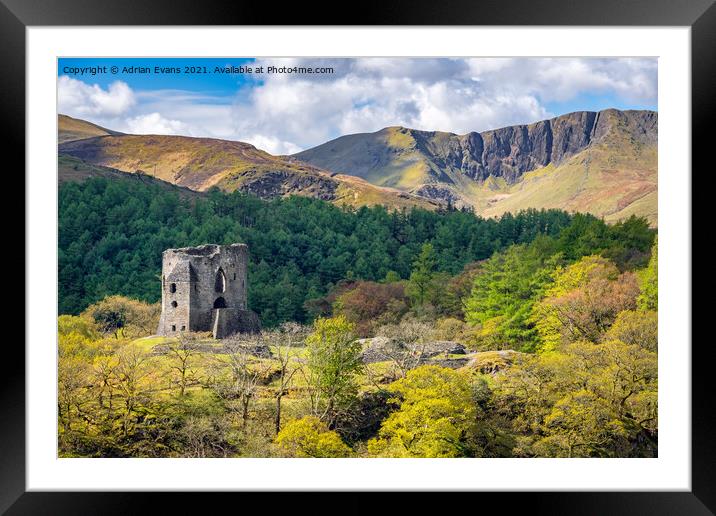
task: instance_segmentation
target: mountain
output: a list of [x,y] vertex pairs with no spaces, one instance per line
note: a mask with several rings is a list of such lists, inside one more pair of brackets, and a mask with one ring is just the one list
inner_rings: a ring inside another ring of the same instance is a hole
[[634,214],[647,217],[654,226],[657,221],[657,113],[652,111],[622,111],[611,109],[598,112],[577,112],[534,123],[460,135],[444,132],[422,131],[400,127],[388,127],[374,133],[346,135],[292,156],[297,159],[322,168],[363,178],[375,185],[391,187],[407,192],[452,203],[471,206],[480,214],[491,216],[527,208],[555,208],[590,212],[612,221]]
[[[242,190],[266,198],[295,194],[314,197],[341,205],[358,206],[380,204],[393,208],[416,206],[432,209],[441,206],[439,202],[390,188],[375,186],[362,179],[329,172],[312,165],[300,162],[293,158],[273,156],[247,143],[209,138],[196,138],[181,136],[103,134],[97,136],[60,143],[58,150],[60,158],[73,158],[92,167],[148,176],[197,191],[204,191],[214,186],[226,191]],[[73,166],[65,169],[65,175],[78,172]],[[64,174],[60,168],[60,180]]]
[[122,134],[85,121],[58,115],[60,159],[75,159],[70,166],[60,167],[60,180],[95,174],[138,173],[200,192],[215,186],[227,191],[242,190],[266,198],[296,194],[318,198],[341,205],[356,206],[382,204],[392,208],[416,206],[433,209],[445,204],[473,207],[479,215],[494,216],[527,208],[554,208],[592,213],[613,222],[633,214],[646,217],[654,227],[657,222],[657,113],[652,111],[620,111],[611,109],[598,112],[577,112],[534,123],[463,135],[389,127],[374,133],[347,135],[291,156],[273,156],[246,143],[208,138]]
[[66,142],[84,139],[98,136],[117,135],[121,135],[121,133],[104,128],[90,122],[60,114],[58,117],[58,142],[61,144]]

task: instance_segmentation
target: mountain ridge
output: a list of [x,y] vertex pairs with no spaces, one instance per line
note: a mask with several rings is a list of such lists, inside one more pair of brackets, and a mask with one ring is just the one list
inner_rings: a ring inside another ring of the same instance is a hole
[[[265,198],[290,195],[302,195],[317,198],[340,205],[358,206],[380,204],[396,208],[416,206],[434,210],[440,206],[439,202],[389,188],[375,186],[361,179],[330,172],[294,159],[274,156],[247,143],[229,140],[168,135],[133,135],[121,134],[100,134],[102,135],[68,141],[58,144],[58,156],[73,158],[89,165],[127,173],[144,175],[201,192],[215,186],[226,191],[240,190]],[[72,166],[73,174],[77,176],[92,168]],[[67,174],[70,169],[66,167],[59,170],[60,174]]]
[[346,135],[293,155],[274,156],[247,143],[222,139],[179,136],[122,134],[68,116],[57,128],[74,130],[74,139],[60,143],[58,153],[93,165],[127,173],[140,173],[201,192],[215,186],[227,191],[240,190],[266,198],[290,195],[305,195],[341,205],[355,206],[383,204],[391,208],[418,206],[433,210],[442,206],[469,207],[482,216],[495,216],[528,208],[558,208],[570,211],[586,211],[614,222],[632,214],[646,217],[653,226],[657,221],[657,165],[658,113],[654,111],[609,109],[600,111],[578,111],[538,122],[463,134],[390,126],[375,132]]
[[[395,150],[403,150],[407,147],[436,154],[435,150],[443,150],[438,156],[440,169],[455,168],[457,164],[456,158],[465,157],[460,166],[464,174],[473,179],[486,179],[489,175],[514,178],[528,171],[545,166],[552,162],[559,162],[585,148],[594,141],[599,141],[607,135],[609,127],[604,127],[610,117],[624,115],[636,122],[648,125],[649,132],[654,131],[654,144],[658,112],[646,110],[625,110],[608,109],[600,111],[577,111],[532,123],[507,126],[480,132],[470,132],[463,134],[449,132],[417,130],[400,126],[389,126],[372,133],[360,133],[345,135],[292,155],[300,160],[330,170],[345,172],[317,151],[327,149],[335,154],[337,144],[367,137],[384,138]],[[351,169],[353,175],[364,177],[363,167],[354,165]],[[367,156],[365,160],[375,166],[375,160]],[[404,143],[400,147],[392,143]]]
[[[492,215],[503,213],[495,206],[502,205],[511,209],[573,206],[613,220],[624,208],[623,203],[635,190],[647,196],[656,191],[656,150],[658,135],[658,113],[654,111],[608,109],[600,111],[579,111],[532,123],[462,134],[434,131],[424,131],[395,126],[387,127],[375,132],[346,135],[293,155],[297,159],[331,170],[350,173],[377,185],[390,187],[457,205],[469,205],[481,214]],[[501,202],[514,196],[517,189],[523,190],[526,177],[535,188],[555,188],[546,173],[539,183],[526,173],[557,170],[556,176],[563,176],[563,167],[569,168],[571,175],[582,175],[589,192],[576,189],[558,198],[542,201],[533,193],[516,197],[526,199],[524,204]],[[611,203],[598,199],[599,209],[592,209],[587,199],[607,194],[611,185],[586,181],[589,171],[570,165],[572,159],[584,153],[582,160],[588,162],[607,184],[614,180],[625,188],[628,195],[610,191],[615,197]],[[648,202],[634,213],[646,216],[655,224],[656,214],[654,202]],[[621,162],[617,174],[605,175],[600,171],[609,170],[613,162]],[[624,156],[634,158],[624,161]]]

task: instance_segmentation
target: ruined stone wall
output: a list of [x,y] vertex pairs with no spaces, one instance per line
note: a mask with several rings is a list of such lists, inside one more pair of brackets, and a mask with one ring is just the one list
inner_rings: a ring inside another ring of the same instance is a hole
[[258,333],[261,328],[259,319],[257,314],[252,311],[233,308],[219,308],[212,311],[212,332],[215,338],[220,339],[225,338],[238,333],[249,334]]
[[[162,310],[158,333],[162,335],[169,335],[190,329],[192,286],[189,277],[189,263],[177,256],[165,253],[163,257],[162,292]],[[184,270],[187,274],[181,274]]]
[[[221,246],[212,244],[197,247],[166,250],[163,254],[162,312],[158,333],[162,335],[170,335],[183,331],[214,331],[214,308],[228,308],[238,310],[247,310],[247,272],[248,250],[246,244],[236,244]],[[230,321],[225,324],[226,332],[237,326]]]

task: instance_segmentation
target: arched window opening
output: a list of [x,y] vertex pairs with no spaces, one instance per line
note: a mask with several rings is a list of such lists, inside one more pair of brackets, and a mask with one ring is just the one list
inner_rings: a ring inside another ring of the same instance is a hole
[[215,282],[215,292],[221,293],[225,292],[226,286],[226,278],[223,269],[219,268],[216,275]]
[[177,301],[172,301],[171,304],[172,307],[175,308],[179,305],[178,304]]
[[226,308],[226,302],[224,298],[222,297],[220,297],[216,299],[213,305],[213,308]]
[[171,283],[170,286],[170,293],[175,293],[176,291],[176,283]]

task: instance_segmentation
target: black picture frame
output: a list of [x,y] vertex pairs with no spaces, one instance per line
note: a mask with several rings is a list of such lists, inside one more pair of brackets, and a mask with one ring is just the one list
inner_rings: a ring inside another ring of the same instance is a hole
[[[692,168],[702,172],[694,189],[694,174],[682,174],[692,181],[692,207],[709,206],[709,168],[713,168],[710,135],[716,95],[716,7],[713,0],[540,0],[464,0],[445,2],[418,0],[392,2],[362,2],[349,11],[335,9],[333,19],[320,22],[329,25],[413,25],[686,26],[691,27],[692,133]],[[99,25],[316,25],[321,17],[305,3],[279,4],[262,3],[174,0],[53,0],[0,0],[0,51],[2,55],[0,93],[2,145],[6,156],[14,156],[17,170],[25,170],[25,30],[28,26]],[[716,510],[716,453],[711,423],[716,406],[708,378],[712,368],[710,340],[697,340],[694,333],[692,349],[692,492],[475,493],[468,505],[480,510],[524,504],[531,513],[560,514],[714,514]],[[4,361],[14,365],[2,368],[0,399],[2,414],[0,449],[0,510],[9,514],[113,514],[144,512],[148,501],[157,500],[163,505],[162,513],[171,513],[170,505],[177,504],[182,514],[206,507],[206,498],[223,503],[236,495],[211,493],[198,497],[185,493],[91,493],[25,492],[25,357],[22,348],[6,339]],[[355,493],[348,495],[340,512],[372,512],[374,503]],[[709,303],[698,303],[692,298],[692,321],[708,320]],[[693,216],[692,234],[705,235],[707,219]],[[692,268],[702,271],[709,254],[692,252]],[[242,504],[249,508],[262,495],[241,493]],[[290,503],[298,507],[305,495],[293,494]],[[25,263],[25,254],[17,253],[10,259]],[[412,500],[420,503],[423,495],[414,495]],[[33,306],[30,298],[25,306]]]

